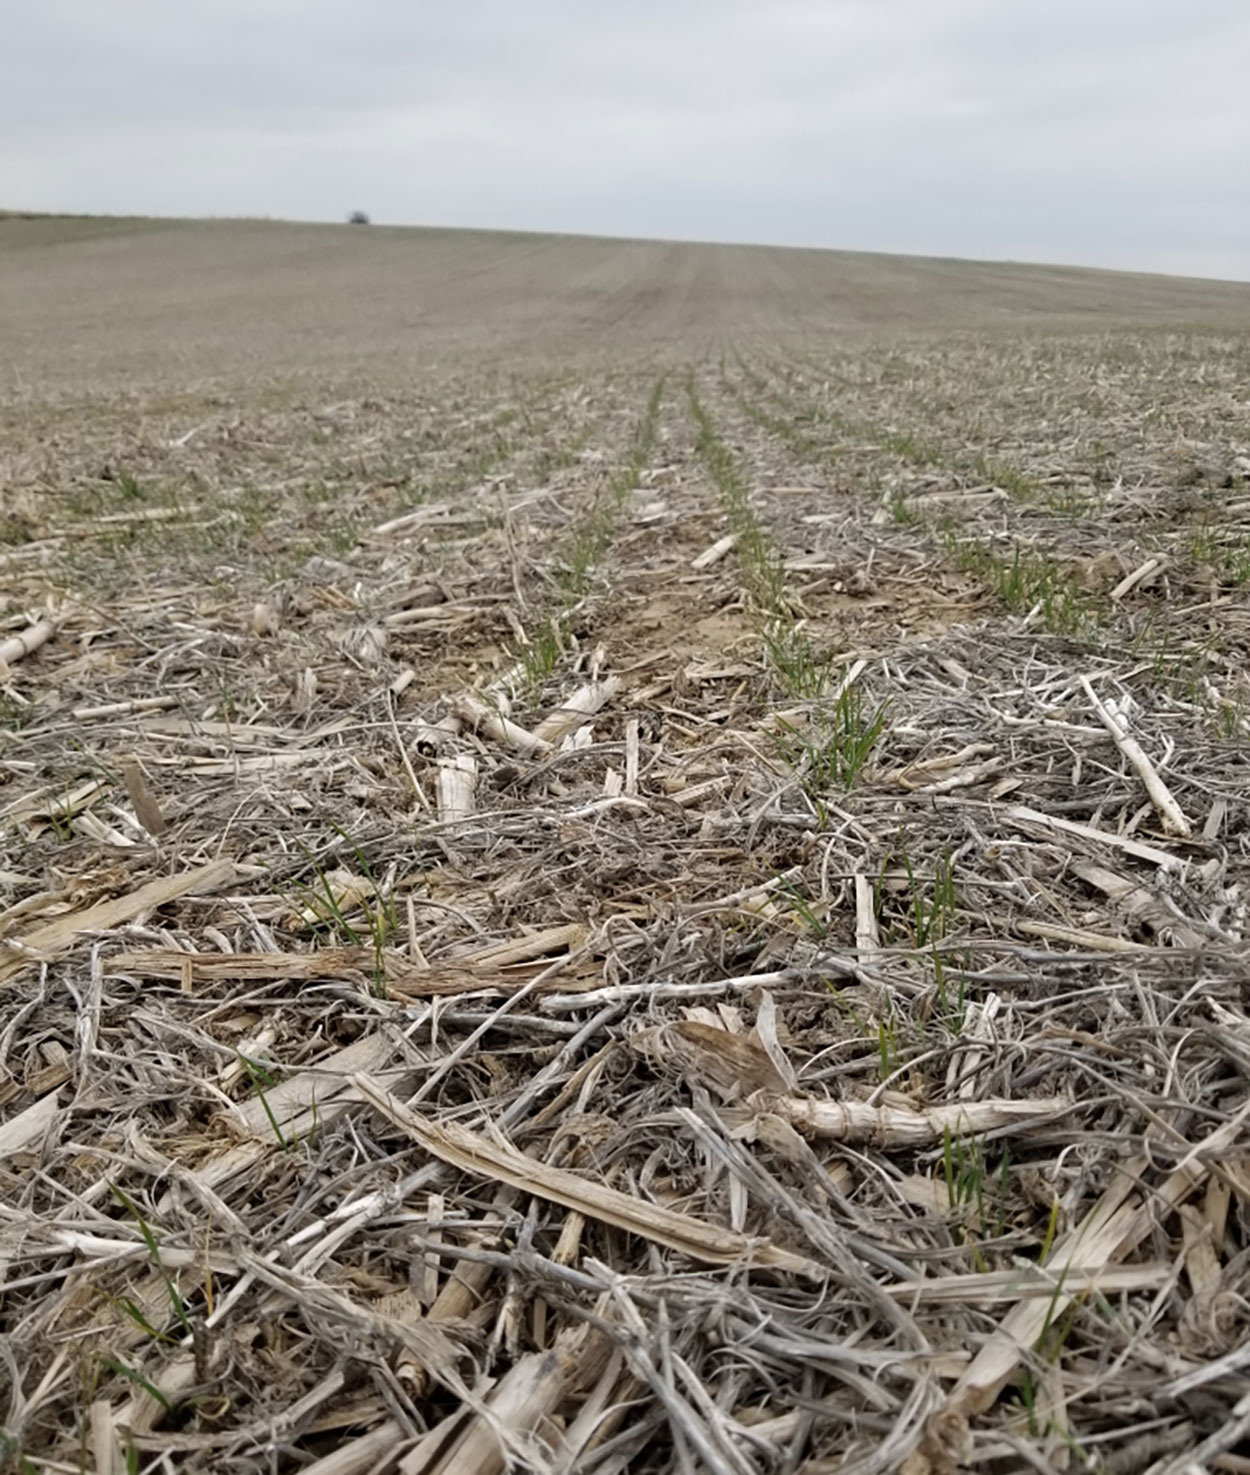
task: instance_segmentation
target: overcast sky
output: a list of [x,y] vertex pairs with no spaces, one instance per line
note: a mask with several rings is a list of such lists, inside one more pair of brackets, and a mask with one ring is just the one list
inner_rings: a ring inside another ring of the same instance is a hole
[[44,0],[27,6],[9,0],[0,41],[0,208],[184,215],[260,215],[334,220],[359,207],[378,221],[762,242],[1082,263],[1250,279],[1250,0]]

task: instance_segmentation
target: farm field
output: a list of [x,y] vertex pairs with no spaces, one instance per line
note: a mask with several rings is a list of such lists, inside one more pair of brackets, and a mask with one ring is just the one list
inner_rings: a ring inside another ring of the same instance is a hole
[[1250,285],[841,253],[404,229],[0,217],[0,1464],[17,1471],[648,1475],[1250,1470],[1247,1264],[1250,1260]]

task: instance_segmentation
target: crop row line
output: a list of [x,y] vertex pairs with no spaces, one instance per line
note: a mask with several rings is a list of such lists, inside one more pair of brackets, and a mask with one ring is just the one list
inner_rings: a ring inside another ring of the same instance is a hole
[[535,686],[553,673],[569,646],[571,617],[581,608],[589,588],[592,573],[610,543],[627,498],[635,488],[653,452],[657,438],[660,409],[668,375],[663,373],[653,385],[646,407],[636,424],[628,457],[594,501],[587,513],[573,522],[561,548],[555,550],[559,565],[555,598],[547,602],[540,614],[521,627],[524,638],[521,660],[527,682]]

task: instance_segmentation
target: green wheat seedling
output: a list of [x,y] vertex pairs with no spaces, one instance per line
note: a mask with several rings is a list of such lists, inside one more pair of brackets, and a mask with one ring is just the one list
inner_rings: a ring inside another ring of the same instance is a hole
[[797,887],[794,882],[786,880],[780,882],[777,888],[777,895],[784,898],[794,914],[798,917],[817,940],[822,940],[828,936],[828,925],[818,914],[814,905]]
[[1047,1225],[1039,1251],[1038,1260],[1038,1265],[1045,1266],[1057,1237],[1060,1211],[1059,1199],[1055,1198],[1052,1202]]
[[926,893],[918,884],[909,858],[905,858],[903,863],[909,879],[912,898],[913,939],[916,949],[932,947],[944,940],[951,929],[956,907],[955,884],[955,864],[948,853],[937,861],[931,889]]
[[[1070,1296],[1061,1313],[1059,1302],[1065,1295],[1063,1288],[1067,1270],[1066,1265],[1052,1290],[1043,1327],[1033,1347],[1034,1356],[1052,1367],[1056,1365],[1091,1294],[1089,1290]],[[1035,1437],[1051,1431],[1051,1425],[1042,1431],[1036,1417],[1036,1387],[1031,1366],[1026,1362],[1021,1370],[1021,1394],[1028,1418],[1030,1431]],[[1097,1297],[1098,1304],[1113,1317],[1115,1313],[1104,1298]],[[1069,1436],[1067,1442],[1079,1454]]]
[[254,1090],[277,1141],[282,1150],[286,1151],[295,1145],[295,1139],[285,1136],[265,1093],[266,1087],[272,1088],[277,1084],[273,1076],[260,1064],[236,1049],[235,1056],[244,1069]]
[[712,421],[696,396],[691,374],[687,379],[687,397],[697,428],[697,450],[719,494],[731,528],[737,539],[736,551],[747,589],[759,608],[775,621],[792,623],[793,614],[785,595],[784,565],[779,551],[759,524],[750,503],[749,489],[739,473],[734,455],[716,434]]
[[907,496],[901,489],[894,492],[891,496],[889,504],[890,515],[894,525],[902,527],[914,527],[922,523],[924,519],[921,511],[909,501]]
[[1213,570],[1221,585],[1226,588],[1239,589],[1250,577],[1250,545],[1230,533],[1212,528],[1205,515],[1199,526],[1191,531],[1186,540],[1188,553],[1194,562],[1208,566]]
[[1236,741],[1244,739],[1250,732],[1250,719],[1244,710],[1233,703],[1225,701],[1221,703],[1212,718],[1217,736],[1226,741]]
[[1038,494],[1036,499],[1052,511],[1063,516],[1074,519],[1095,515],[1095,503],[1079,489],[1074,487],[1059,486],[1046,488]]
[[[983,1141],[977,1137],[966,1139],[953,1133],[948,1127],[943,1133],[942,1169],[950,1210],[973,1214],[974,1224],[965,1223],[962,1230],[965,1243],[973,1243],[973,1228],[993,1239],[1001,1238],[1005,1228],[1010,1180],[1010,1155],[1006,1148],[996,1173],[991,1170],[986,1159]],[[974,1259],[978,1270],[988,1269],[988,1265],[980,1251],[974,1250]]]
[[[319,928],[344,937],[354,946],[364,946],[366,940],[349,921],[328,874],[306,845],[297,841],[297,846],[314,873],[315,880],[310,882],[295,878],[289,882],[298,904],[295,909],[307,913],[307,924],[315,930]],[[330,820],[329,827],[335,831],[351,850],[360,872],[372,887],[374,902],[365,897],[353,903],[352,911],[359,910],[364,919],[369,939],[380,964],[384,947],[401,926],[393,897],[386,897],[364,852],[338,824]]]
[[877,1049],[881,1083],[884,1084],[895,1076],[901,1066],[901,1055],[897,1024],[890,1005],[888,1014],[877,1021]]
[[1221,571],[1227,584],[1239,589],[1250,580],[1250,545],[1243,543],[1224,550],[1221,562]]
[[835,410],[827,404],[802,403],[796,410],[793,395],[809,390],[792,367],[776,364],[771,367],[783,382],[782,388],[761,374],[753,372],[739,354],[735,356],[740,370],[755,394],[770,402],[773,411],[763,410],[737,386],[724,385],[752,420],[812,460],[830,462],[836,460],[842,448],[815,440],[799,427],[803,425],[816,426],[843,438],[862,438],[872,433],[869,427]]
[[[115,1184],[110,1184],[111,1189],[116,1199],[135,1219],[152,1262],[160,1277],[169,1300],[171,1312],[187,1337],[192,1337],[192,1326],[185,1304],[175,1283],[163,1264],[156,1238],[135,1201]],[[140,1308],[127,1298],[121,1304],[126,1313],[149,1335],[158,1340],[170,1340],[150,1323]]]
[[37,536],[36,525],[31,519],[22,514],[0,515],[0,545],[17,546],[34,542]]
[[[839,694],[831,716],[834,757],[832,775],[846,790],[852,787],[884,731],[889,708],[888,702],[881,704],[870,714],[859,686],[850,685]],[[830,757],[828,745],[825,751],[826,763]]]
[[[302,915],[304,923],[312,933],[322,932],[332,939],[336,937],[345,938],[352,946],[364,946],[363,939],[347,920],[327,874],[320,866],[315,866],[316,883],[305,882],[296,878],[289,883],[296,900],[293,909]],[[312,861],[311,854],[301,845],[307,858]]]
[[39,1475],[35,1465],[22,1453],[18,1440],[0,1425],[0,1471],[16,1470],[22,1475]]
[[25,724],[31,720],[33,706],[24,702],[0,689],[0,734],[15,733]]
[[1060,1315],[1059,1307],[1066,1271],[1066,1266],[1052,1292],[1044,1325],[1035,1345],[1035,1351],[1053,1365],[1057,1361],[1073,1330],[1089,1291],[1074,1295]]
[[880,437],[883,447],[907,462],[922,467],[937,465],[942,462],[942,454],[937,448],[915,436],[910,432],[887,432]]
[[942,1163],[949,1205],[953,1209],[960,1208],[983,1198],[984,1164],[983,1154],[978,1140],[974,1138],[968,1143],[955,1135],[948,1126],[943,1133]]
[[786,723],[782,724],[783,755],[798,772],[805,790],[812,799],[818,801],[832,790],[850,791],[884,731],[888,714],[888,703],[883,703],[870,712],[859,687],[851,685],[839,694],[830,711],[812,728],[800,730]]
[[371,903],[368,897],[362,898],[359,904],[367,924],[374,954],[375,972],[374,989],[376,996],[385,996],[385,948],[401,927],[393,892],[389,896],[374,874],[370,861],[355,841],[339,826],[331,821],[331,826],[352,850],[360,872],[371,884],[374,901]]
[[120,1360],[110,1355],[102,1354],[99,1359],[101,1364],[112,1372],[120,1376],[149,1395],[167,1413],[172,1412],[173,1406],[170,1401],[152,1382]]
[[1009,609],[1020,610],[1032,607],[1039,597],[1043,600],[1053,596],[1055,580],[1053,568],[1047,561],[1026,557],[1017,543],[1010,563],[991,562],[987,567],[991,582],[1000,599]]
[[73,824],[75,816],[72,806],[66,799],[57,807],[49,806],[46,817],[57,842],[64,844],[70,842],[74,836]]
[[962,1035],[967,1018],[967,1004],[966,997],[969,962],[966,953],[956,989],[952,995],[948,982],[946,960],[936,941],[932,946],[932,951],[938,1019],[949,1034],[958,1037]]
[[587,590],[594,567],[611,538],[614,521],[611,508],[602,507],[579,527],[565,553],[562,581],[569,594],[575,599],[581,597]]
[[1015,543],[1010,561],[999,558],[992,548],[981,542],[960,542],[949,528],[946,533],[947,545],[961,570],[973,574],[984,582],[1007,608],[1018,613],[1027,613],[1037,609],[1046,628],[1057,633],[1080,636],[1096,623],[1096,611],[1088,595],[1075,586],[1050,556],[1033,554]]
[[520,657],[526,685],[532,689],[540,688],[556,671],[565,655],[567,637],[562,633],[560,616],[553,613],[546,622],[529,633],[529,642],[522,651]]
[[1025,500],[1032,498],[1036,490],[1033,481],[1017,466],[1008,462],[996,462],[981,452],[973,462],[974,471],[985,481],[1007,492],[1014,498]]
[[[818,460],[824,457],[826,449],[801,431],[794,421],[782,418],[762,408],[758,402],[750,398],[742,386],[731,381],[722,370],[720,381],[721,387],[738,405],[743,412],[754,424],[782,441],[809,459]],[[751,371],[741,356],[735,353],[735,359],[741,373],[756,394],[765,394],[777,401],[777,396],[766,380]]]
[[1003,1155],[1000,1162],[997,1178],[996,1203],[996,1212],[993,1223],[992,1237],[997,1240],[1001,1239],[1005,1233],[1007,1224],[1010,1187],[1011,1157],[1009,1143],[1005,1141],[1003,1145]]
[[801,699],[815,699],[824,695],[830,680],[832,661],[827,654],[818,653],[806,631],[801,626],[773,620],[764,630],[763,639],[765,654],[770,668],[780,684],[789,695]]

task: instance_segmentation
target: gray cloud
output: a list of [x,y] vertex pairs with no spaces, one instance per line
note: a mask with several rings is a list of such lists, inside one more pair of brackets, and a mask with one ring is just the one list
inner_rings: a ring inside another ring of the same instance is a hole
[[695,237],[1070,261],[1250,278],[1250,91],[1242,74],[1250,46],[1250,9],[1238,0],[1063,0],[1005,5],[999,0],[602,0],[412,4],[410,0],[112,0],[47,0],[8,18],[0,65],[0,203],[11,207],[194,214],[268,214],[336,220],[357,204],[385,221]]

